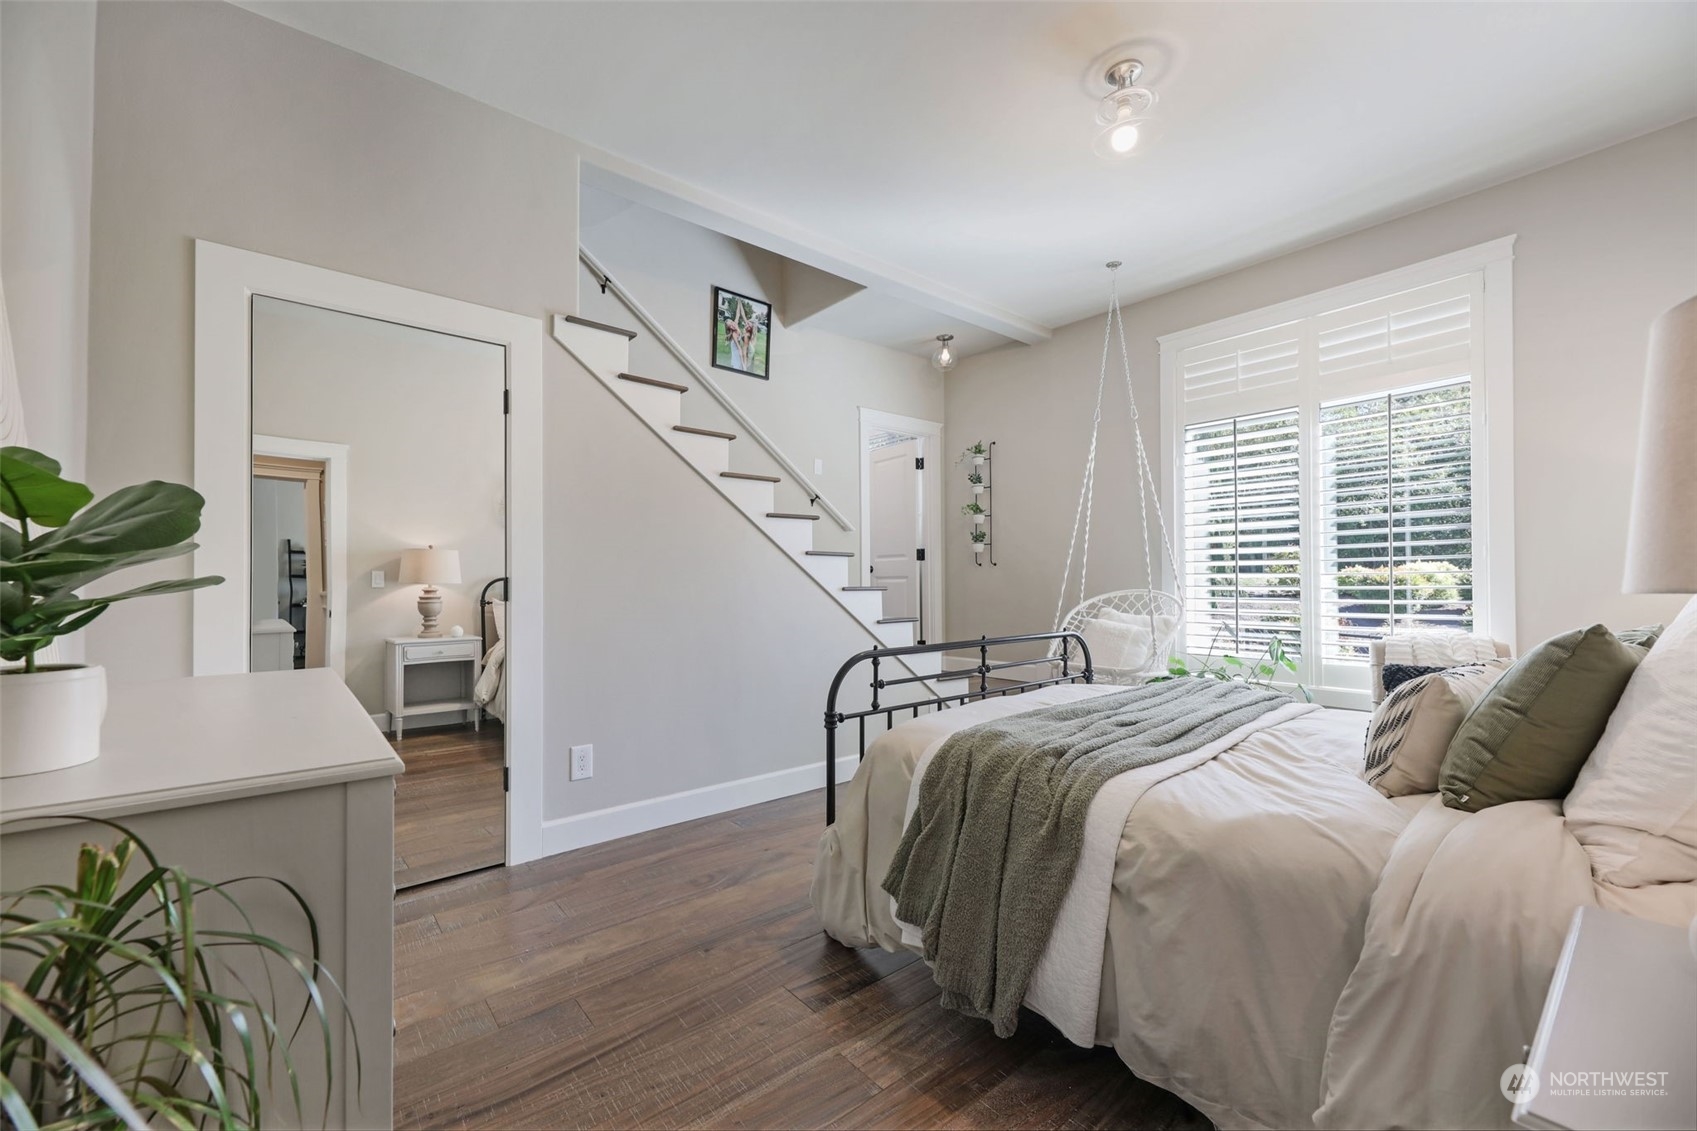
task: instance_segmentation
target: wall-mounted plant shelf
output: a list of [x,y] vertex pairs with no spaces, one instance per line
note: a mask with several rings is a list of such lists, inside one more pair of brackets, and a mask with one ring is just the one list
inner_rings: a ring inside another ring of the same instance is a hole
[[982,566],[987,557],[991,566],[996,566],[993,542],[993,518],[990,505],[992,492],[991,473],[995,443],[979,441],[964,451],[959,462],[967,464],[967,480],[972,499],[961,510],[972,522],[969,534],[975,565]]

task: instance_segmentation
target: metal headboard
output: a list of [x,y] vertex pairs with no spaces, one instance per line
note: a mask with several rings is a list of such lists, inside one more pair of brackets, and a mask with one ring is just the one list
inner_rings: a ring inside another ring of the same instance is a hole
[[[896,713],[911,711],[911,718],[917,718],[922,709],[963,706],[969,701],[1009,695],[1062,683],[1094,683],[1094,669],[1089,647],[1080,633],[1071,631],[1008,636],[862,651],[841,665],[829,689],[824,718],[826,737],[826,825],[834,824],[838,727],[848,721],[859,720],[859,758],[865,759],[867,735],[866,720],[883,714],[886,730],[893,726]],[[977,690],[897,704],[881,704],[881,692],[892,688],[938,680],[937,676],[906,676],[889,680],[880,677],[880,663],[887,659],[977,649],[980,661],[976,666],[953,673],[955,678],[977,679]],[[992,648],[1052,641],[1076,642],[1083,667],[1075,672],[1069,669],[1071,649],[1063,648],[1060,656],[1053,659],[1018,659],[990,663],[989,653]],[[838,696],[849,673],[863,663],[870,663],[871,707],[846,713],[837,709]],[[987,684],[991,672],[1034,664],[1060,665],[1058,674],[994,689]]]
[[501,600],[506,600],[508,596],[508,577],[498,577],[488,582],[481,591],[478,603],[480,613],[479,630],[484,636],[486,650],[493,643],[489,638],[487,630],[489,619],[489,610],[493,600],[490,596],[490,591],[499,584],[501,588]]

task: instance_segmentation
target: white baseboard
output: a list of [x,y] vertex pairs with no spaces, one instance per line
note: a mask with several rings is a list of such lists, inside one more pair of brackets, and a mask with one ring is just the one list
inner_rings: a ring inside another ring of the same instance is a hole
[[[822,788],[822,768],[817,760],[806,765],[543,822],[543,855],[551,855]],[[839,788],[853,776],[859,759],[852,755],[837,759],[837,780]],[[823,824],[823,802],[821,798],[819,817]]]

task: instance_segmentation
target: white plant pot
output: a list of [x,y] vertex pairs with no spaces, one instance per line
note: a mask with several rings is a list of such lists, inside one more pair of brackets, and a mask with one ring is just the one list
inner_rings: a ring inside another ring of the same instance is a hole
[[985,484],[971,484],[972,493],[975,495],[981,495],[985,489]]
[[986,456],[982,455],[974,455],[971,459],[972,466],[977,467],[983,466],[986,461]]
[[973,526],[983,526],[986,520],[987,516],[983,514],[976,514],[972,516]]
[[100,666],[52,665],[30,673],[12,670],[0,675],[0,777],[12,777],[53,771],[92,761],[100,754],[100,729],[107,708],[107,687],[104,669]]
[[983,553],[988,547],[988,542],[976,542],[972,544],[973,553],[978,554]]

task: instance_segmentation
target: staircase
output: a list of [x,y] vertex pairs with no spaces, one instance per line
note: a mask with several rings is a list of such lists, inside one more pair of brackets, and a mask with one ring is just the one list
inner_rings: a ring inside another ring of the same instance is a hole
[[[914,644],[918,618],[883,616],[883,587],[851,584],[852,552],[815,548],[815,532],[821,515],[777,510],[776,495],[781,476],[732,470],[735,444],[754,442],[776,456],[770,447],[729,432],[683,424],[684,401],[693,391],[688,385],[630,372],[630,344],[638,332],[569,315],[554,316],[551,328],[553,338],[639,418],[649,429],[800,568],[869,635],[866,647],[901,647]],[[943,693],[928,682],[941,673],[939,654],[907,656],[905,666],[937,695]]]

